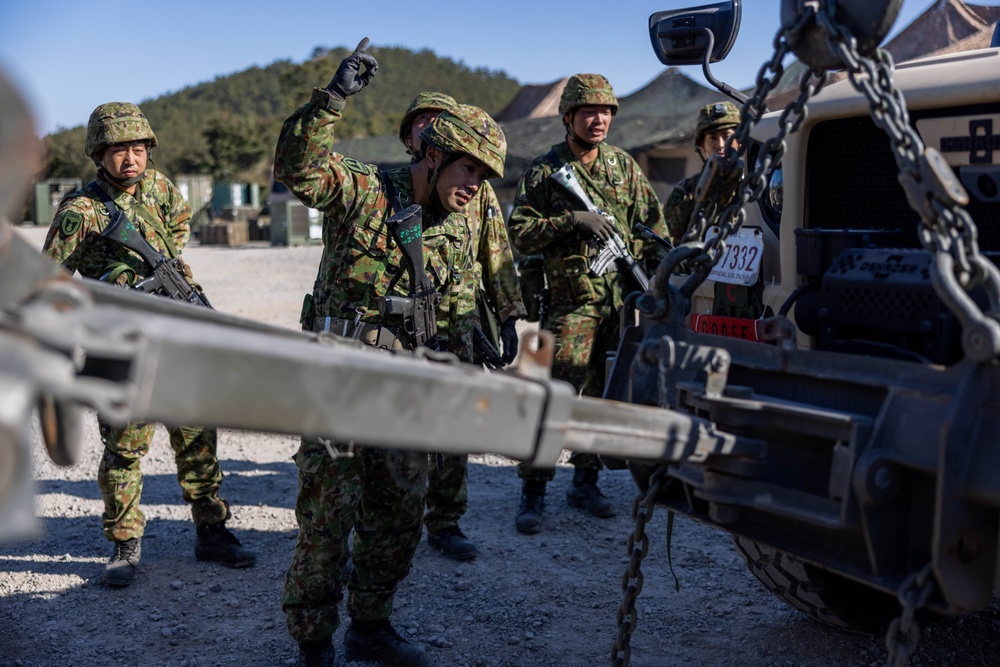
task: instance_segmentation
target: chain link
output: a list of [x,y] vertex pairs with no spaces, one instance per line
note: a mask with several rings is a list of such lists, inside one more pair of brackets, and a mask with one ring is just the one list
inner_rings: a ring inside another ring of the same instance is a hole
[[887,653],[887,667],[905,667],[916,649],[920,633],[919,626],[914,617],[917,611],[926,604],[934,588],[932,563],[928,563],[923,569],[910,575],[904,582],[897,593],[897,597],[902,607],[901,615],[890,623],[885,638]]
[[[749,148],[751,131],[766,109],[765,102],[770,91],[779,83],[784,71],[782,61],[793,48],[802,32],[815,18],[818,3],[807,2],[803,14],[794,25],[780,29],[774,38],[774,55],[758,71],[754,93],[743,105],[740,121],[727,143],[724,157],[710,156],[695,195],[696,200],[687,231],[683,239],[684,243],[700,243],[710,225],[718,225],[720,232],[704,243],[703,252],[687,262],[693,273],[680,290],[688,298],[708,276],[712,268],[725,254],[727,238],[740,229],[746,218],[745,207],[749,201],[760,199],[766,184],[765,178],[772,165],[779,164],[785,150],[785,137],[798,129],[806,116],[808,100],[818,92],[826,82],[826,73],[816,70],[808,70],[800,81],[798,98],[784,109],[780,117],[778,133],[765,142],[759,151],[757,165],[742,180],[743,163],[741,156]],[[731,184],[738,181],[738,185],[732,189]]]
[[[684,243],[700,247],[701,252],[687,261],[691,274],[679,292],[688,299],[725,254],[727,238],[740,229],[746,218],[745,205],[763,194],[767,172],[781,161],[785,148],[785,137],[798,129],[807,115],[807,101],[825,85],[826,73],[815,69],[805,73],[799,85],[799,97],[782,111],[776,135],[763,143],[756,166],[741,180],[742,158],[750,144],[750,133],[764,109],[764,100],[783,75],[782,59],[793,49],[804,28],[813,23],[824,33],[831,49],[840,57],[853,86],[866,97],[874,123],[888,135],[899,171],[899,179],[910,205],[920,216],[918,235],[922,246],[936,256],[932,275],[938,294],[963,325],[963,346],[971,360],[988,361],[1000,353],[1000,270],[979,251],[976,227],[964,207],[969,198],[948,165],[936,150],[927,148],[911,125],[904,98],[892,80],[893,63],[890,54],[878,48],[871,58],[861,54],[851,32],[835,20],[836,3],[831,0],[810,0],[803,3],[802,12],[794,26],[780,28],[774,40],[774,56],[758,71],[755,94],[742,106],[741,119],[723,157],[713,156],[706,161]],[[967,292],[983,284],[990,304],[984,309],[975,304]],[[702,243],[710,225],[719,227],[718,235]]]
[[629,562],[622,579],[623,598],[617,616],[618,631],[611,654],[612,667],[629,667],[631,655],[630,639],[637,622],[636,601],[643,588],[643,576],[641,570],[641,564],[649,550],[649,539],[645,531],[645,526],[652,517],[655,507],[655,500],[669,480],[666,474],[668,469],[667,465],[659,465],[649,479],[649,486],[645,493],[638,494],[633,502],[632,513],[634,528],[627,541],[627,548],[629,555]]

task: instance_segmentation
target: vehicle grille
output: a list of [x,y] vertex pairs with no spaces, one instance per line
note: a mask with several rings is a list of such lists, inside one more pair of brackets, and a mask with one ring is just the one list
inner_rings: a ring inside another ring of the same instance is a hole
[[[804,224],[805,229],[852,229],[901,230],[900,245],[905,248],[920,248],[916,230],[919,217],[910,208],[896,176],[898,171],[888,138],[868,117],[830,120],[819,123],[812,129],[808,140],[807,167],[807,209]],[[978,227],[980,248],[987,253],[1000,252],[1000,204],[972,201],[966,208]],[[949,114],[966,114],[968,110],[949,110]]]

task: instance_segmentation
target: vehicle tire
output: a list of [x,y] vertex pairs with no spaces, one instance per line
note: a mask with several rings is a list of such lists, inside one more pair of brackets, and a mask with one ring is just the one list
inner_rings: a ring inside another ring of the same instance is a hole
[[837,574],[806,563],[789,554],[740,536],[733,535],[734,544],[751,572],[772,593],[791,606],[827,624],[852,632],[867,634],[882,634],[891,621],[901,613],[901,608],[895,597]]

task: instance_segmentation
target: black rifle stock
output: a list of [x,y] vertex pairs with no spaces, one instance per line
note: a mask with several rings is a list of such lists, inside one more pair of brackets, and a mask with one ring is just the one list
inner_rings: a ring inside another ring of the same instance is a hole
[[212,308],[206,296],[186,280],[180,268],[180,258],[169,259],[157,250],[144,238],[130,218],[120,210],[116,210],[107,228],[102,232],[101,236],[118,243],[139,255],[152,270],[152,274],[133,285],[134,289],[205,307]]
[[388,323],[399,322],[415,347],[423,345],[437,350],[436,307],[441,299],[424,270],[422,236],[422,215],[420,205],[411,205],[390,217],[385,223],[400,249],[410,281],[410,291],[407,297],[379,296],[376,304],[380,314]]
[[474,349],[480,360],[491,370],[496,370],[506,365],[502,360],[502,356],[479,326],[475,326],[473,332],[473,339]]

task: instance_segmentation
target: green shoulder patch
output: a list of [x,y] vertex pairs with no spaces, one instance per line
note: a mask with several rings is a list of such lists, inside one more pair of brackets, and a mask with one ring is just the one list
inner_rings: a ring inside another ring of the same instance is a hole
[[77,233],[83,224],[83,216],[80,212],[74,211],[68,211],[63,214],[60,226],[60,233],[65,237],[70,237]]
[[375,167],[361,162],[354,158],[346,157],[343,160],[344,165],[353,172],[365,175],[370,175],[375,173]]

